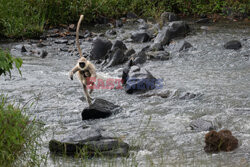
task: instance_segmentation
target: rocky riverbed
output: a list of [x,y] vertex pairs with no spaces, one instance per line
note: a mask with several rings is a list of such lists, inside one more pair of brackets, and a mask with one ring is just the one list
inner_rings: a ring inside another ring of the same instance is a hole
[[[136,93],[119,88],[94,90],[92,97],[104,99],[121,107],[121,111],[106,118],[91,120],[82,120],[81,111],[88,106],[83,96],[83,90],[77,79],[70,81],[68,74],[75,64],[78,58],[78,54],[75,45],[74,26],[72,31],[66,29],[53,29],[42,36],[40,40],[26,40],[22,42],[0,44],[1,48],[9,48],[12,55],[23,58],[22,77],[14,70],[11,80],[7,75],[0,80],[0,92],[8,95],[10,99],[14,99],[22,104],[26,104],[28,101],[35,102],[29,114],[33,116],[45,126],[46,132],[42,137],[42,145],[41,154],[48,154],[48,166],[80,166],[84,164],[94,164],[98,166],[116,164],[147,166],[164,166],[168,165],[181,166],[191,165],[198,166],[237,166],[250,164],[250,37],[249,23],[198,23],[188,20],[184,23],[176,22],[166,22],[162,27],[155,23],[141,19],[131,19],[116,27],[111,28],[107,25],[97,25],[93,27],[84,27],[80,37],[81,47],[86,57],[94,62],[99,76],[104,79],[110,78],[115,80],[121,78],[124,71],[128,65],[128,61],[132,59],[132,75],[137,75],[138,69],[150,72],[154,78],[161,81],[159,88]],[[129,155],[125,158],[116,158],[104,159],[99,157],[82,160],[70,157],[59,156],[49,153],[49,141],[54,138],[62,139],[70,133],[78,130],[83,127],[97,129],[105,135],[121,139],[130,146]],[[209,154],[204,151],[205,141],[204,135],[210,130],[220,130],[228,128],[239,141],[239,147],[232,152],[223,152],[216,154]],[[104,47],[93,49],[99,43]],[[233,40],[238,40],[230,43],[226,43]]]

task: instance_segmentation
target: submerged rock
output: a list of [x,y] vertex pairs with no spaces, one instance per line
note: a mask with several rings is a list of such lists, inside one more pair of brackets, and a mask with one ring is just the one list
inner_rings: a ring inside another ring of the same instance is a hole
[[183,21],[174,21],[169,24],[169,26],[164,27],[160,33],[159,32],[156,38],[155,37],[154,43],[156,43],[160,44],[164,46],[169,44],[171,40],[177,37],[182,37],[186,36],[189,31],[190,33],[190,29],[187,23]]
[[179,42],[174,44],[175,45],[171,47],[176,51],[185,51],[192,47],[193,47],[190,43],[184,40],[183,40]]
[[112,103],[103,99],[95,99],[93,103],[88,107],[83,110],[82,113],[82,120],[96,119],[109,117],[110,116],[113,114],[115,114],[121,110],[121,108],[119,106]]
[[190,126],[192,130],[199,131],[209,131],[214,130],[217,128],[210,122],[202,119],[198,119],[193,121],[192,121],[189,126]]
[[147,52],[148,58],[151,60],[160,60],[164,61],[165,60],[169,60],[170,58],[170,54],[168,52],[164,51],[158,51],[154,52]]
[[65,134],[68,136],[60,140],[56,140],[54,139],[50,140],[49,145],[49,150],[53,153],[61,155],[67,155],[74,156],[72,155],[93,156],[95,155],[100,156],[126,156],[128,155],[129,145],[126,143],[117,138],[111,137],[104,137],[98,129],[88,128],[86,129],[80,128],[68,134]]
[[27,50],[24,45],[21,47],[21,52],[27,52]]
[[232,151],[238,147],[238,139],[233,136],[232,135],[231,131],[227,130],[222,130],[218,132],[214,131],[211,131],[205,135],[205,141],[206,145],[204,148],[205,152],[211,153],[215,153],[220,151],[224,151],[229,152],[227,151]]
[[233,40],[228,42],[224,45],[225,50],[226,49],[232,49],[237,50],[241,48],[242,46],[240,42],[241,41]]
[[135,42],[140,42],[141,43],[150,41],[150,37],[147,33],[143,32],[141,33],[136,33],[132,34],[131,39]]
[[112,45],[111,41],[108,40],[103,38],[96,38],[93,42],[93,47],[90,53],[90,59],[94,60],[103,59],[105,58],[105,56],[110,49],[111,49]]

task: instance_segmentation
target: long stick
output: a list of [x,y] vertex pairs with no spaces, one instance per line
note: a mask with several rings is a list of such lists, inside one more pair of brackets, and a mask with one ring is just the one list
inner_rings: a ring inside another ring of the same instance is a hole
[[84,16],[82,15],[80,15],[80,18],[77,25],[76,34],[76,43],[77,47],[80,57],[83,57],[82,51],[80,47],[79,38],[79,30],[81,22],[82,21]]

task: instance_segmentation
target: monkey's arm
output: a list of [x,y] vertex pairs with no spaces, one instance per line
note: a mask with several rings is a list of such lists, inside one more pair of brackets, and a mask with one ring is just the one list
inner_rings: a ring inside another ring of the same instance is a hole
[[80,70],[77,64],[70,72],[70,79],[73,80],[73,77],[74,73],[75,73]]

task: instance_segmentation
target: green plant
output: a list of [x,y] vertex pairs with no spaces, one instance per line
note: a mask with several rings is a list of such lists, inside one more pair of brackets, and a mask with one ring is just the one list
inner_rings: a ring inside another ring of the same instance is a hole
[[8,72],[11,77],[11,71],[9,71],[13,69],[13,63],[15,63],[15,65],[18,70],[21,76],[20,66],[21,68],[22,63],[23,63],[21,58],[15,58],[11,56],[9,52],[5,51],[4,51],[0,49],[0,75],[4,74],[5,76]]

